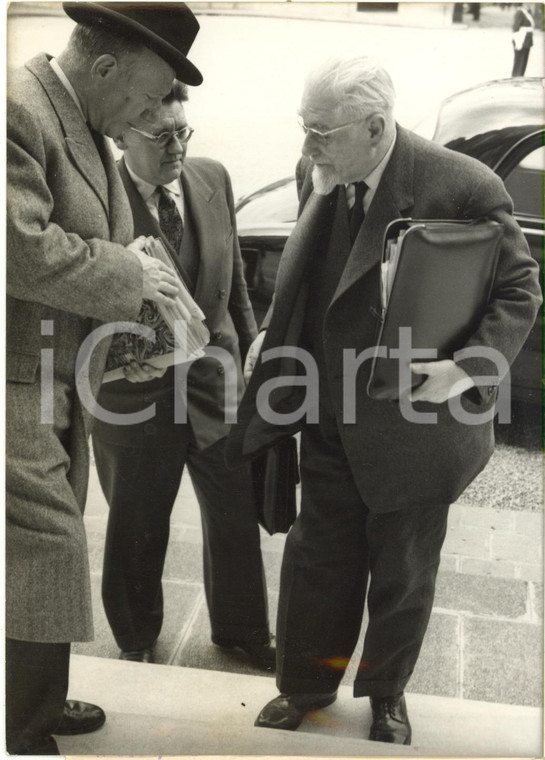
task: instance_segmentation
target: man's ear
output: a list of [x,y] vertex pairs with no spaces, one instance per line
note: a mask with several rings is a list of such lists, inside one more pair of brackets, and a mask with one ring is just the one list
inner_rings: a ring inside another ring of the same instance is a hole
[[380,142],[384,134],[385,130],[385,120],[383,115],[379,114],[374,114],[369,121],[368,126],[369,131],[371,136],[374,142]]
[[103,80],[116,74],[119,69],[118,60],[111,54],[107,53],[100,56],[93,62],[91,69],[91,76]]

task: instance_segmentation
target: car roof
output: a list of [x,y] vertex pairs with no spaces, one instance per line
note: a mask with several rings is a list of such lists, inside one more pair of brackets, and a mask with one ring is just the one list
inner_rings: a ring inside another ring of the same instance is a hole
[[460,139],[468,140],[478,135],[508,128],[528,128],[528,133],[541,128],[545,120],[545,97],[542,79],[537,77],[521,77],[487,82],[455,94],[444,100],[440,107],[436,128],[433,139],[444,145]]

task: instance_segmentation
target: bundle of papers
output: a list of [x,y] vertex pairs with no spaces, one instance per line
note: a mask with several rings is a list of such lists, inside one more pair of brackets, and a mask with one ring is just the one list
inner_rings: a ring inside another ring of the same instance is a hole
[[[178,275],[178,293],[172,306],[163,306],[149,300],[144,300],[135,328],[140,325],[152,328],[155,333],[155,341],[151,341],[143,335],[134,333],[117,333],[113,339],[107,361],[103,382],[108,382],[124,378],[123,368],[134,361],[140,364],[144,363],[157,367],[170,366],[179,362],[191,361],[204,355],[203,348],[209,343],[210,334],[204,323],[205,315],[190,294],[182,280]],[[176,271],[171,259],[160,240],[149,236],[145,242],[144,251],[149,255],[159,259]]]
[[395,277],[405,231],[402,231],[397,238],[387,241],[386,248],[385,259],[381,266],[381,304],[383,309],[387,308]]

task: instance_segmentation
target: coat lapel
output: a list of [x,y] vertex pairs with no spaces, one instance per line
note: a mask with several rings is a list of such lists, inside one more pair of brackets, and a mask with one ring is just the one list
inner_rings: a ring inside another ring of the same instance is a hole
[[414,151],[410,133],[398,126],[396,144],[352,249],[332,302],[336,300],[357,281],[381,261],[386,226],[394,219],[410,215],[414,202],[413,185],[414,163]]
[[199,267],[194,297],[205,313],[215,304],[216,296],[216,285],[222,277],[223,265],[221,257],[216,255],[207,255],[207,251],[212,251],[223,248],[225,240],[219,237],[230,225],[226,226],[224,205],[221,196],[207,183],[193,166],[190,160],[186,160],[181,177],[184,200],[189,209],[194,227],[194,233],[200,255],[199,260]]
[[28,62],[26,66],[41,83],[56,113],[64,133],[66,147],[75,165],[102,202],[105,212],[109,217],[108,181],[105,173],[107,169],[102,162],[88,127],[72,98],[50,66],[48,57],[42,54]]

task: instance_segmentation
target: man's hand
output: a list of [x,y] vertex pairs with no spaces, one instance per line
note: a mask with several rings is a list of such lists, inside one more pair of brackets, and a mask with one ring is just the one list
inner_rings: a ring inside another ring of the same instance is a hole
[[256,364],[266,332],[264,329],[257,336],[251,344],[246,357],[243,373],[246,383],[248,383]]
[[427,401],[433,403],[442,403],[453,397],[460,395],[465,391],[474,386],[474,381],[465,371],[451,360],[440,360],[442,361],[413,363],[409,366],[414,373],[428,375],[424,383],[411,393],[410,401]]
[[143,271],[143,299],[149,299],[165,306],[174,304],[175,297],[178,293],[177,279],[174,270],[166,264],[159,260],[145,254],[142,249],[145,239],[143,236],[134,240],[127,248],[138,257],[141,263]]
[[133,361],[123,369],[125,377],[130,383],[136,383],[147,382],[155,378],[161,377],[165,374],[167,367],[155,367],[149,364],[138,364],[137,362]]

